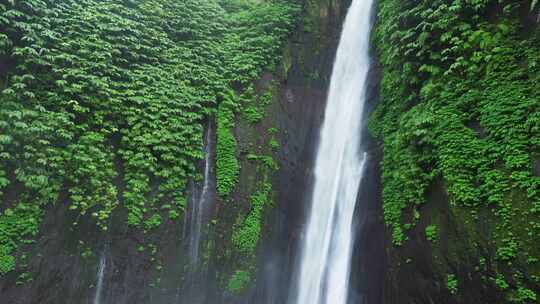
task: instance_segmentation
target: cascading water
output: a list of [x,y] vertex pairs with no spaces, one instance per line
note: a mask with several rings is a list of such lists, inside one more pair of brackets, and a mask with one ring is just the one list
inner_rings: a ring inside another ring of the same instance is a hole
[[208,221],[215,193],[215,176],[213,175],[212,162],[214,152],[213,139],[213,125],[211,120],[209,120],[206,130],[204,142],[204,151],[205,155],[203,167],[204,176],[201,184],[192,184],[192,193],[187,214],[186,213],[184,232],[186,233],[185,238],[187,241],[187,250],[189,261],[188,275],[186,280],[178,290],[176,303],[186,303],[195,304],[204,303],[206,296],[204,286],[206,278],[206,270],[204,266],[201,262],[200,253],[201,247],[205,239],[206,225]]
[[211,166],[211,153],[212,149],[211,144],[212,124],[209,122],[205,136],[205,151],[204,168],[203,185],[198,197],[193,199],[189,214],[189,244],[188,242],[190,263],[192,267],[196,267],[198,265],[203,221],[203,215],[206,207],[206,203],[209,201],[209,197],[211,190],[210,180]]
[[102,299],[102,294],[104,277],[105,271],[107,264],[105,250],[101,255],[99,264],[98,269],[97,276],[96,291],[94,297],[93,304],[101,304]]
[[367,158],[360,145],[363,110],[366,97],[366,82],[370,64],[369,49],[373,0],[353,0],[346,17],[333,69],[323,125],[321,130],[315,164],[315,176],[311,209],[302,242],[301,253],[297,275],[297,290],[293,291],[291,303],[302,304],[347,304],[351,254],[353,241],[352,222],[358,191]]

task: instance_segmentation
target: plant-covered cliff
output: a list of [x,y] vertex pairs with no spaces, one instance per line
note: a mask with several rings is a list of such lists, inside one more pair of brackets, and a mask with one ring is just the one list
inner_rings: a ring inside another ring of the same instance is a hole
[[[0,302],[9,304],[136,303],[282,304],[287,301],[313,181],[313,162],[332,66],[344,16],[352,0],[0,0]],[[373,30],[373,65],[369,74],[366,113],[373,138],[364,133],[362,145],[368,147],[369,159],[354,216],[355,243],[352,260],[349,300],[355,303],[537,303],[540,298],[540,34],[540,3],[535,0],[379,0]],[[211,204],[201,209],[201,239],[196,267],[189,261],[192,210],[208,180]]]
[[[0,111],[0,290],[7,301],[26,303],[61,303],[89,297],[93,291],[98,257],[105,253],[113,268],[105,280],[109,287],[105,297],[111,301],[148,301],[148,286],[174,298],[184,279],[186,258],[182,242],[183,221],[190,196],[190,183],[200,182],[199,160],[203,158],[203,126],[216,123],[217,127],[215,168],[220,205],[210,216],[216,228],[212,238],[223,238],[227,250],[215,249],[213,241],[205,245],[205,261],[225,259],[229,265],[240,256],[243,262],[219,274],[215,287],[239,292],[247,282],[255,264],[253,256],[260,234],[263,208],[271,203],[272,190],[270,180],[277,167],[271,154],[279,147],[275,125],[261,123],[268,105],[274,101],[279,80],[260,81],[264,73],[279,75],[282,54],[300,9],[299,4],[289,1],[214,0],[158,1],[85,1],[8,0],[0,2],[0,84],[2,105]],[[254,165],[244,176],[255,180],[253,187],[233,197],[236,186],[241,180],[248,161]],[[257,132],[268,134],[257,142]],[[241,132],[256,132],[249,138]]]
[[389,261],[385,295],[387,303],[538,303],[540,296],[540,170],[540,13],[537,1],[490,1],[486,0],[422,1],[380,0],[374,40],[383,70],[380,104],[371,119],[371,130],[382,140],[384,151],[382,178],[384,216],[391,240],[387,245]]

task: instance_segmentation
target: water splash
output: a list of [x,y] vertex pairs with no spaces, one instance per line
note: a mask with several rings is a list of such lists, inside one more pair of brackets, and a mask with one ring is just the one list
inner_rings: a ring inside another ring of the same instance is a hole
[[291,303],[302,304],[346,304],[347,300],[350,270],[350,263],[353,240],[352,223],[359,185],[363,175],[367,157],[360,146],[363,111],[366,97],[366,82],[370,64],[369,49],[373,0],[353,0],[345,21],[333,69],[324,120],[321,131],[315,164],[315,177],[311,208],[304,234],[297,273],[297,288],[291,296]]

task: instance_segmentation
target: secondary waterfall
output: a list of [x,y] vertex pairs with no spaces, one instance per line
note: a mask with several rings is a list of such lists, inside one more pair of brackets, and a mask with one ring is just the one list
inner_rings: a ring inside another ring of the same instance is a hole
[[203,184],[198,197],[194,196],[191,203],[189,215],[189,244],[188,242],[190,262],[192,267],[196,267],[198,264],[201,239],[201,235],[203,227],[203,216],[206,206],[205,206],[209,199],[211,187],[210,183],[212,142],[211,138],[212,130],[212,124],[209,122],[206,130],[204,148],[205,153],[204,166]]
[[350,264],[353,241],[352,222],[359,187],[367,158],[360,145],[363,112],[366,96],[366,82],[370,64],[369,49],[373,0],[353,0],[346,17],[333,69],[323,125],[320,134],[314,172],[315,177],[310,211],[302,242],[297,279],[297,288],[292,295],[292,303],[301,304],[346,304],[347,300],[350,270]]
[[101,300],[103,287],[103,283],[106,266],[106,255],[104,251],[101,255],[98,269],[97,276],[96,290],[93,302],[93,304],[101,304]]
[[209,221],[215,197],[215,191],[216,183],[212,165],[212,161],[215,153],[213,137],[214,131],[212,119],[209,119],[206,129],[204,140],[204,150],[203,177],[202,182],[192,183],[192,193],[189,202],[188,211],[185,218],[184,237],[186,241],[188,258],[189,264],[188,273],[184,281],[178,290],[176,303],[186,303],[195,304],[204,303],[207,295],[205,287],[207,271],[206,266],[202,261],[200,252],[205,243],[206,238],[209,228],[206,226]]

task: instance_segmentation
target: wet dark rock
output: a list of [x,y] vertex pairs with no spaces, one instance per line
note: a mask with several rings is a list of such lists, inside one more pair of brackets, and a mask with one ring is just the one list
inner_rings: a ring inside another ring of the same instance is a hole
[[540,176],[540,156],[535,156],[537,157],[533,157],[532,169],[534,177],[535,176]]

